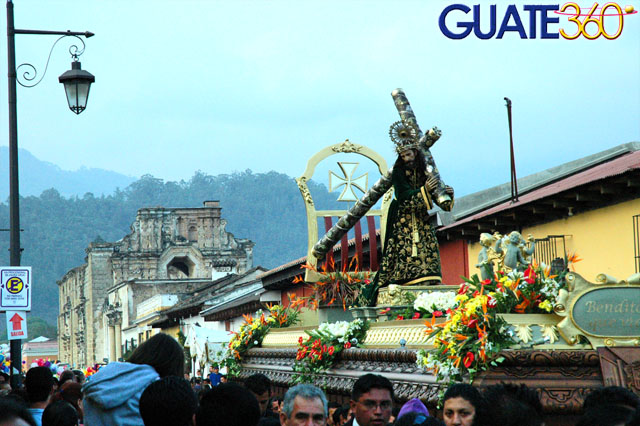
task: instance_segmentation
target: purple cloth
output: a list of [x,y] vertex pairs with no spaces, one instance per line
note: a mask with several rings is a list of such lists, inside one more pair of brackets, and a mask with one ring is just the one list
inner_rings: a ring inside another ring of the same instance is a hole
[[404,404],[401,409],[397,417],[397,419],[401,418],[405,414],[412,412],[424,414],[425,416],[429,416],[428,410],[424,404],[418,398],[414,398]]

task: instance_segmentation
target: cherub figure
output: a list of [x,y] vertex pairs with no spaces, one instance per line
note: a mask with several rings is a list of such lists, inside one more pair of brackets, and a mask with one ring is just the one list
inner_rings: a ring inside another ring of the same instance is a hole
[[478,256],[478,262],[475,266],[480,269],[482,280],[490,279],[493,278],[493,272],[494,260],[499,259],[493,247],[495,241],[501,237],[498,233],[493,235],[486,233],[482,233],[480,236],[480,243],[482,246]]
[[496,241],[495,248],[495,252],[500,255],[504,252],[502,264],[503,268],[506,272],[513,270],[524,270],[530,263],[531,256],[535,250],[535,241],[532,235],[529,233],[527,240],[529,244],[524,240],[519,232],[513,231],[508,235]]

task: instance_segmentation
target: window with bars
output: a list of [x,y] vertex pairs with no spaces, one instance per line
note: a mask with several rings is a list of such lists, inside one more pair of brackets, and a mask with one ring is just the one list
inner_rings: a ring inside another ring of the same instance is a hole
[[555,270],[562,270],[565,268],[566,248],[565,235],[548,235],[547,237],[535,239],[535,247],[534,258],[540,263],[544,263],[551,266]]
[[633,229],[634,251],[634,255],[635,271],[636,273],[640,272],[640,215],[636,215],[632,217],[633,223]]

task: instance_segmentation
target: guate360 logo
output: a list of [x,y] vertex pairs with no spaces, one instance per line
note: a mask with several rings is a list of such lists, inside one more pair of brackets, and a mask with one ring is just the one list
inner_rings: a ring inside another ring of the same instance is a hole
[[[516,32],[521,39],[556,39],[561,36],[566,39],[573,40],[581,36],[593,41],[601,36],[611,40],[618,38],[622,33],[624,26],[624,19],[626,15],[637,14],[633,6],[622,7],[616,3],[609,2],[601,6],[596,2],[589,8],[581,8],[576,2],[569,2],[562,5],[523,5],[521,13],[516,5],[508,5],[499,26],[497,26],[497,5],[489,5],[488,16],[486,8],[481,9],[480,4],[474,5],[473,9],[463,4],[453,4],[445,8],[439,16],[439,27],[445,36],[452,39],[463,39],[473,32],[478,39],[489,39],[493,38],[502,39],[506,32]],[[566,17],[567,23],[557,32],[550,29],[549,24],[559,24],[561,16]],[[524,25],[522,15],[528,18],[528,26]],[[462,30],[451,29],[454,21],[455,27]]]

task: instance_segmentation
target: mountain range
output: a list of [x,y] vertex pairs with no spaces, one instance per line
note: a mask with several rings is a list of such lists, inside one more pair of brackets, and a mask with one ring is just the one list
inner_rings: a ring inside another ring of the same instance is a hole
[[[136,180],[137,178],[102,169],[82,167],[74,171],[64,170],[52,163],[40,160],[26,150],[18,149],[20,193],[21,196],[40,195],[45,189],[54,188],[62,195],[67,197],[77,195],[81,196],[88,192],[97,196],[111,194],[118,188],[123,189]],[[6,177],[0,179],[0,200],[6,200],[9,195],[9,150],[7,146],[0,146],[0,177]]]

